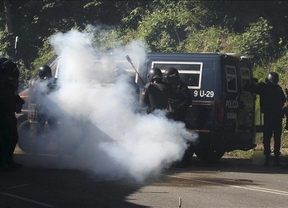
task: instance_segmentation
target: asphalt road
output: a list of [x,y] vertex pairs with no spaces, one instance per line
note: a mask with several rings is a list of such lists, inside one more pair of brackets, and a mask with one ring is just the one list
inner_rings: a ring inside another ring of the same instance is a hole
[[55,160],[62,163],[67,162],[72,158],[66,157],[60,158],[54,155],[31,155],[23,153],[20,149],[15,150],[15,161],[22,163],[24,167],[12,173],[0,172],[0,208],[24,208],[63,207],[68,208],[79,207],[83,208],[90,207],[121,207],[179,207],[179,201],[181,201],[181,207],[198,208],[219,207],[288,207],[288,183],[287,176],[288,170],[284,170],[278,167],[264,167],[255,160],[251,160],[235,158],[223,158],[215,164],[204,164],[194,156],[187,168],[171,168],[164,170],[160,173],[148,179],[142,184],[136,183],[128,179],[122,179],[104,180],[103,177],[94,175],[88,172],[75,170],[59,169],[53,168],[48,164],[55,164]]

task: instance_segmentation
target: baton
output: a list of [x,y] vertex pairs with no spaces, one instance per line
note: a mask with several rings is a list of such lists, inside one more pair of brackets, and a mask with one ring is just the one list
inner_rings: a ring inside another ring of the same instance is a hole
[[126,58],[127,60],[131,65],[137,74],[143,85],[144,87],[145,84],[143,80],[137,70],[133,64],[131,59],[130,59],[129,55],[126,55]]
[[18,48],[18,36],[16,36],[15,39],[14,52],[15,50],[15,56],[17,56],[18,50],[17,52]]

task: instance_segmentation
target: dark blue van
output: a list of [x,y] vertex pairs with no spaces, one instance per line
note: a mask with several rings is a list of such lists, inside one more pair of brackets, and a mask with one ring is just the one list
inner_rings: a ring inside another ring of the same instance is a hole
[[190,156],[195,153],[197,157],[204,161],[209,162],[217,161],[227,152],[235,150],[249,150],[255,148],[255,128],[254,124],[255,114],[255,96],[244,90],[244,86],[251,83],[252,77],[252,64],[248,58],[231,54],[211,53],[150,53],[148,56],[148,61],[144,67],[144,71],[147,69],[142,78],[147,78],[147,73],[150,68],[155,67],[159,68],[164,72],[166,68],[173,67],[178,69],[181,79],[187,84],[193,98],[193,102],[188,111],[186,118],[188,129],[199,133],[199,143],[191,148]]
[[[252,69],[253,65],[248,58],[231,54],[211,53],[148,53],[147,61],[141,65],[138,60],[134,60],[135,66],[128,61],[124,57],[117,61],[117,65],[126,70],[140,87],[148,82],[147,77],[148,70],[154,67],[160,68],[164,72],[167,68],[172,67],[178,69],[181,79],[187,84],[193,98],[192,104],[189,108],[186,118],[187,128],[192,131],[198,132],[199,136],[199,143],[196,145],[191,145],[188,153],[184,156],[191,157],[195,153],[198,158],[207,162],[213,162],[218,160],[227,152],[235,150],[249,150],[255,148],[255,127],[254,123],[255,117],[255,95],[244,90],[244,86],[252,82]],[[23,133],[19,135],[19,146],[25,151],[31,151],[34,146],[27,142],[28,136]],[[33,104],[30,103],[28,107],[28,114],[24,115],[27,120],[19,125],[19,133],[29,122],[33,121],[34,115]],[[53,76],[58,77],[59,66],[58,65],[58,58],[55,57],[47,63],[52,69]]]

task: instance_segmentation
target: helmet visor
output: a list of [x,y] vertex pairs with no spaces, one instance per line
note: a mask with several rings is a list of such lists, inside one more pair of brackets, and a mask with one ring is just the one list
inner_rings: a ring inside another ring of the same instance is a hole
[[167,81],[168,82],[172,84],[178,83],[178,76],[177,78],[176,74],[171,74],[173,75],[166,75],[165,77]]

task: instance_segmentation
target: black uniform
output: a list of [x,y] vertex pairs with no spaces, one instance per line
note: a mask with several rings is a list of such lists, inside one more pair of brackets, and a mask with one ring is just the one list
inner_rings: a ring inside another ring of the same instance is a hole
[[172,85],[172,94],[168,101],[169,105],[169,112],[168,117],[173,119],[177,121],[181,121],[185,122],[185,119],[188,107],[192,104],[192,97],[188,88],[186,84],[181,80],[180,79],[178,85]]
[[159,82],[153,81],[155,82],[147,83],[144,87],[144,89],[141,95],[141,102],[146,104],[147,106],[147,113],[151,113],[152,112],[156,109],[167,109],[168,111],[168,100],[170,96],[171,98],[172,91],[170,85],[167,84],[162,82],[163,81],[157,81]]
[[[192,97],[190,93],[189,89],[186,83],[183,82],[180,78],[179,73],[177,69],[173,67],[169,67],[171,68],[166,69],[164,73],[164,79],[167,83],[171,85],[172,93],[169,99],[168,100],[168,113],[167,117],[176,121],[180,121],[186,124],[186,120],[185,120],[188,108],[192,103]],[[191,152],[193,147],[189,145],[189,146],[186,150],[181,160],[173,164],[177,167],[186,167],[188,163],[191,158]]]
[[157,109],[163,110],[164,109],[168,110],[168,99],[171,97],[172,93],[171,85],[164,83],[162,79],[163,79],[161,70],[158,68],[151,68],[148,73],[148,77],[149,83],[146,84],[142,93],[141,92],[140,101],[141,103],[146,105],[147,107],[147,113],[150,113]]
[[30,102],[36,105],[34,110],[37,112],[35,119],[34,117],[35,121],[39,124],[37,134],[40,135],[43,133],[46,121],[48,122],[49,126],[50,129],[55,130],[57,125],[57,117],[53,112],[53,106],[51,106],[52,102],[51,101],[48,105],[47,102],[47,95],[57,90],[58,88],[57,83],[57,79],[53,77],[51,77],[43,79],[40,78],[35,80],[31,83],[30,90]]
[[281,144],[282,124],[283,113],[282,110],[284,104],[286,100],[284,93],[281,87],[277,83],[278,81],[273,84],[266,79],[266,83],[262,82],[256,84],[249,87],[249,91],[260,95],[260,107],[261,111],[264,115],[264,127],[263,134],[264,154],[266,157],[266,161],[264,165],[269,165],[269,158],[271,151],[270,147],[270,143],[272,135],[274,135],[274,162],[279,163],[280,148]]
[[178,70],[175,68],[171,67],[167,69],[166,69],[164,73],[164,77],[166,82],[170,84],[171,84],[172,90],[172,95],[169,99],[168,101],[169,107],[169,112],[168,117],[177,121],[181,121],[185,123],[186,114],[189,106],[192,104],[192,97],[189,90],[187,85],[180,79]]
[[16,164],[13,160],[13,155],[16,145],[18,141],[17,120],[15,113],[16,111],[17,113],[21,112],[22,105],[24,104],[24,100],[19,96],[17,92],[18,88],[18,83],[19,71],[15,63],[10,60],[2,58],[0,61],[0,123],[0,170],[5,171],[13,171],[17,168],[21,167],[21,164]]

